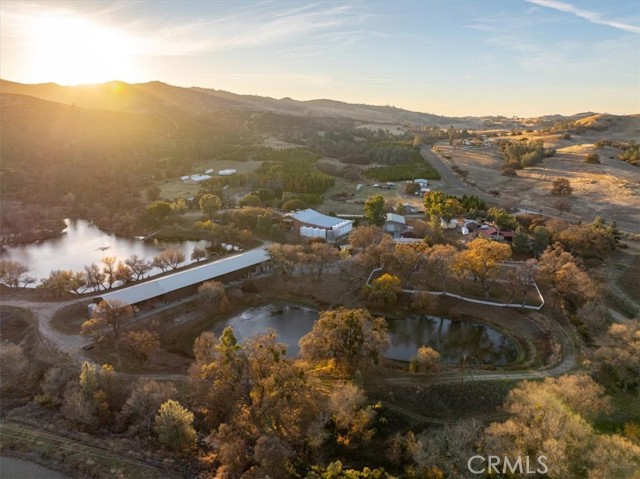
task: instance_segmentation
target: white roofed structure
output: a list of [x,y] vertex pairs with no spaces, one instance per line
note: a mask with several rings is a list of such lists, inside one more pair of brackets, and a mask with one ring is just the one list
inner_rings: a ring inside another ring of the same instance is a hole
[[345,221],[346,220],[336,217],[325,215],[310,208],[309,209],[301,210],[290,215],[296,220],[309,225],[325,228],[331,228]]
[[302,225],[299,230],[302,236],[311,237],[318,237],[326,239],[328,241],[333,241],[349,233],[352,229],[353,223],[351,220],[325,215],[310,208],[289,214],[289,216]]
[[103,294],[101,298],[106,301],[116,300],[128,305],[139,303],[171,292],[250,267],[256,266],[269,260],[269,256],[266,250],[261,247],[236,255],[221,259],[217,261],[174,273],[169,275]]
[[406,224],[405,216],[397,214],[393,213],[387,213],[386,216],[386,221],[401,224],[403,225]]

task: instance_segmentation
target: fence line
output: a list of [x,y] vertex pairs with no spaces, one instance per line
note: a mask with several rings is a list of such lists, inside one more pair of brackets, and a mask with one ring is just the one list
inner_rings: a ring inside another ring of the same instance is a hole
[[[460,300],[477,304],[481,304],[500,307],[527,309],[539,311],[545,306],[545,300],[536,282],[532,279],[532,283],[535,288],[541,303],[539,306],[534,306],[525,304],[507,303],[501,303],[490,301],[476,299],[443,291],[416,290],[412,289],[402,289],[402,292],[410,294],[425,293],[432,295],[453,297]],[[373,269],[366,281],[366,286],[371,288],[370,281],[374,274],[384,269],[384,264],[380,267]]]

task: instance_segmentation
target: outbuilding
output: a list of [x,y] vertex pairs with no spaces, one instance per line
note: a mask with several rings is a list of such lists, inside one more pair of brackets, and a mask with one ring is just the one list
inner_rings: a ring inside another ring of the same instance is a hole
[[402,215],[391,213],[387,213],[385,222],[383,226],[384,231],[394,235],[394,237],[400,236],[402,232],[408,229],[406,222],[405,217]]
[[220,281],[239,279],[253,273],[259,272],[265,269],[267,263],[270,259],[268,253],[264,248],[260,247],[245,252],[171,274],[139,283],[103,294],[101,299],[107,301],[117,301],[127,305],[145,306],[154,307],[154,303],[160,301],[164,302],[173,301],[197,293],[197,289],[203,282],[213,279]]
[[298,230],[301,236],[312,238],[322,238],[330,242],[333,242],[346,235],[352,230],[353,224],[352,220],[346,220],[341,218],[325,215],[310,208],[287,215],[292,218],[295,226]]

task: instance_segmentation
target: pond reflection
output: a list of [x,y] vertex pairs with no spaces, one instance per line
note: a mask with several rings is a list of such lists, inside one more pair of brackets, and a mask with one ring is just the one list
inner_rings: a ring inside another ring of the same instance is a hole
[[[392,359],[408,361],[415,355],[418,348],[423,345],[431,347],[439,352],[444,363],[456,363],[466,354],[468,362],[486,364],[503,365],[513,361],[517,355],[517,349],[510,339],[498,332],[479,324],[464,321],[456,322],[431,316],[413,316],[403,320],[387,319],[391,346],[385,356]],[[212,329],[218,336],[226,326],[232,326],[238,340],[242,341],[257,333],[265,332],[272,328],[276,333],[278,340],[288,346],[288,356],[295,357],[299,352],[298,341],[310,331],[318,317],[318,312],[312,309],[293,305],[268,305],[246,310],[240,314],[218,323]]]

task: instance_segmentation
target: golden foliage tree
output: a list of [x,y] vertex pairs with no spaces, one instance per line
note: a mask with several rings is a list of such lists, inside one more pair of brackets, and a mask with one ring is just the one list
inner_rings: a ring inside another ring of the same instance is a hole
[[459,270],[471,272],[475,279],[479,280],[484,291],[486,299],[490,297],[490,290],[500,263],[509,259],[512,253],[509,244],[492,241],[482,238],[476,238],[468,244],[468,247],[457,255],[454,267]]
[[314,324],[312,331],[300,339],[300,353],[303,358],[312,361],[333,360],[344,370],[352,372],[361,367],[377,363],[382,353],[389,348],[389,340],[386,321],[382,318],[375,318],[367,311],[363,309],[349,309],[342,308],[322,312],[319,318]]

